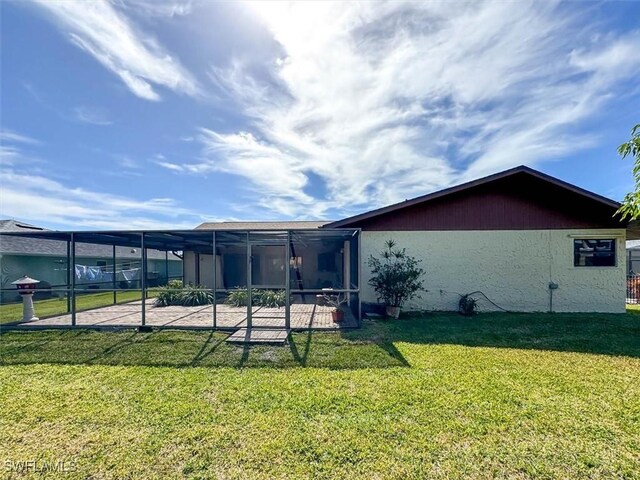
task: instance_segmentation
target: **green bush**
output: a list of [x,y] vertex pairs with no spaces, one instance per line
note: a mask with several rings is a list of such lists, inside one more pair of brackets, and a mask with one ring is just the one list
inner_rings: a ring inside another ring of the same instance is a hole
[[203,289],[204,287],[198,285],[194,286],[189,285],[184,290],[179,293],[179,300],[181,305],[188,306],[196,306],[214,304],[214,297],[213,292]]
[[418,292],[423,291],[423,277],[425,273],[423,269],[418,266],[421,261],[407,254],[405,249],[396,248],[396,242],[388,239],[385,243],[385,249],[380,253],[381,259],[371,255],[368,261],[372,275],[368,283],[372,286],[377,295],[378,299],[383,301],[387,306],[402,307],[407,301],[420,296]]
[[473,294],[466,294],[462,295],[459,301],[459,311],[462,315],[469,316],[476,314],[478,307],[477,300],[471,296]]
[[248,306],[248,293],[247,289],[236,289],[235,291],[229,292],[225,300],[226,304],[237,307]]
[[[273,308],[281,307],[285,305],[286,301],[286,294],[285,290],[254,290],[252,293],[252,305]],[[232,306],[239,307],[248,306],[248,293],[247,289],[238,288],[238,289],[228,293],[225,303]]]
[[164,307],[172,305],[180,305],[179,300],[180,292],[172,291],[165,287],[160,287],[157,291],[159,292],[155,299],[154,305],[157,307]]
[[256,292],[253,297],[254,299],[254,304],[269,308],[275,308],[284,306],[286,302],[286,294],[285,290],[261,290]]
[[205,290],[204,287],[196,285],[197,286],[189,285],[185,288],[181,280],[172,280],[167,285],[156,290],[158,293],[156,297],[154,305],[157,307],[163,307],[175,305],[182,306],[195,306],[212,304],[214,300],[214,296],[212,292]]
[[176,289],[176,290],[184,288],[183,287],[183,282],[184,281],[175,279],[169,281],[166,286],[167,289]]

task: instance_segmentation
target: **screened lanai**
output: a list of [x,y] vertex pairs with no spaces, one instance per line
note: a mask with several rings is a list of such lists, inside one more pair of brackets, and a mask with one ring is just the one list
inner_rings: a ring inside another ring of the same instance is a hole
[[[20,256],[19,252],[13,252],[11,269],[4,268],[9,256],[2,254],[2,290],[0,311],[2,326],[37,328],[89,327],[94,328],[133,327],[237,329],[241,328],[322,329],[351,328],[360,325],[359,265],[360,233],[358,229],[330,229],[315,228],[290,230],[236,230],[86,231],[65,232],[53,231],[0,233],[0,250],[3,244],[38,241],[43,252],[54,251],[65,253],[55,256],[34,252]],[[12,282],[24,274],[41,281],[34,296],[35,313],[39,320],[23,321],[20,299]],[[332,312],[337,307],[344,314],[338,322]]]

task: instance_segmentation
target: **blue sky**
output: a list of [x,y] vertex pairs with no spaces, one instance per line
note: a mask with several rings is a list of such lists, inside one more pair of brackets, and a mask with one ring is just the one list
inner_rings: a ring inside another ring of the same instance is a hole
[[617,158],[616,149],[640,118],[640,2],[566,3],[541,2],[321,3],[223,3],[188,1],[116,0],[109,2],[1,2],[2,158],[0,165],[0,217],[18,219],[54,229],[190,228],[204,221],[339,218],[523,164],[617,200],[631,187],[630,164]]

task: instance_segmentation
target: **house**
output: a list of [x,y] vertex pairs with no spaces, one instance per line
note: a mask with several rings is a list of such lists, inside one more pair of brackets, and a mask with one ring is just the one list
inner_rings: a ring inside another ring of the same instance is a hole
[[385,240],[392,238],[411,254],[421,259],[426,273],[426,293],[408,308],[434,310],[451,310],[456,308],[460,295],[477,291],[485,310],[581,312],[624,312],[626,263],[624,252],[627,224],[614,215],[620,204],[616,202],[521,165],[497,174],[325,225],[322,228],[361,228],[362,263],[362,301],[375,301],[375,295],[368,286],[369,275],[365,258],[382,250]]
[[[160,256],[175,252],[183,256],[182,275],[185,283],[197,284],[215,299],[213,305],[189,311],[159,311],[152,303],[139,305],[140,311],[127,316],[132,325],[181,326],[192,328],[333,328],[330,305],[338,302],[345,314],[343,326],[358,326],[364,312],[379,300],[367,282],[370,278],[368,258],[381,252],[389,238],[420,260],[425,272],[425,293],[404,308],[414,310],[456,310],[461,295],[474,293],[483,311],[625,312],[627,263],[624,253],[625,239],[640,238],[638,230],[614,215],[620,204],[529,168],[521,166],[476,180],[334,222],[208,222],[192,230],[64,232],[50,231],[0,233],[0,243],[6,238],[57,242],[61,274],[81,258],[88,243],[93,248],[121,252],[117,260],[128,258],[126,251],[151,258],[158,251]],[[93,325],[91,314],[76,316],[72,298],[69,317],[58,319],[63,325]],[[73,275],[69,284],[71,295],[87,293]],[[155,267],[147,262],[147,281],[133,287],[143,291],[152,285],[148,275]],[[123,319],[113,320],[123,326]]]
[[[26,273],[40,281],[37,297],[54,296],[65,296],[67,286],[67,242],[27,236],[1,235],[0,240],[0,300],[4,303],[20,300],[15,288],[11,283]],[[89,289],[112,289],[115,280],[117,288],[138,288],[141,257],[139,248],[117,247],[84,243],[77,243],[76,248],[76,262],[74,270],[77,285]],[[167,278],[182,278],[182,259],[172,253],[149,250],[147,255],[150,284],[165,284]],[[0,234],[48,232],[47,230],[24,222],[8,219],[0,221]]]
[[640,275],[640,240],[630,240],[626,242],[627,267],[628,269],[627,271],[628,275]]
[[[363,302],[374,303],[378,300],[368,284],[370,276],[366,260],[382,251],[386,240],[391,239],[421,261],[426,272],[425,293],[406,308],[425,310],[456,310],[460,295],[475,292],[483,310],[578,312],[625,312],[625,262],[623,254],[627,224],[614,217],[618,203],[524,166],[520,166],[494,175],[334,222],[221,222],[203,223],[196,230],[330,230],[342,228],[360,229],[360,295]],[[347,275],[347,263],[341,257],[350,245],[346,244],[307,248],[301,247],[291,253],[294,262],[303,266],[304,274],[298,281],[300,288],[344,288],[342,277]],[[241,245],[217,256],[218,288],[246,285],[245,246]],[[254,283],[259,285],[279,284],[268,277],[284,269],[284,259],[264,249],[251,252]],[[185,280],[211,287],[212,256],[185,253]]]

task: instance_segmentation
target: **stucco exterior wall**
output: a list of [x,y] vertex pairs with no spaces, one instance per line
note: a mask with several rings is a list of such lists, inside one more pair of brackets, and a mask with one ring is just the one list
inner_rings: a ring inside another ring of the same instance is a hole
[[[370,272],[367,262],[370,254],[378,254],[384,247],[384,242],[391,238],[412,255],[423,260],[421,266],[426,270],[425,285],[428,292],[422,292],[422,297],[406,305],[404,309],[445,310],[457,310],[459,295],[479,290],[483,292],[496,304],[510,311],[550,311],[549,282],[558,283],[558,289],[553,291],[553,312],[600,312],[625,313],[626,278],[625,229],[590,229],[585,230],[452,231],[362,231],[362,301],[376,302],[375,294],[368,284]],[[597,234],[603,238],[617,238],[616,247],[617,265],[613,267],[574,267],[573,240],[578,235],[592,237]],[[497,309],[485,301],[479,301],[482,311]]]

